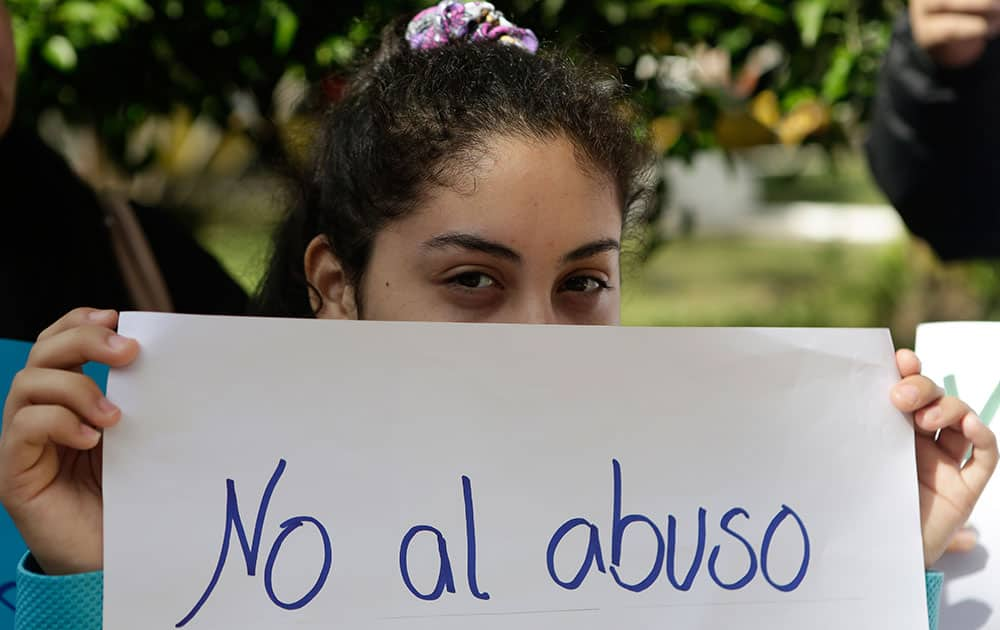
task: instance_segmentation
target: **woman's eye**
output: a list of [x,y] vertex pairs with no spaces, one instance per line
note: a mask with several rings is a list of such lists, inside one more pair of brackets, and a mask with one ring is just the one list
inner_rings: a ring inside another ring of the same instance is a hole
[[563,285],[562,290],[565,291],[587,293],[611,288],[606,281],[591,276],[574,276],[566,280]]
[[466,289],[485,289],[490,288],[496,285],[496,281],[487,274],[480,272],[466,272],[455,276],[449,280],[450,283]]

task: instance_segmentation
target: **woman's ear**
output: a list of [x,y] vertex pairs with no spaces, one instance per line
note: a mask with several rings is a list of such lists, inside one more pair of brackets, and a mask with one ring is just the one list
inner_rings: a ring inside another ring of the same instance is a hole
[[325,236],[317,236],[308,245],[304,258],[304,268],[306,279],[311,288],[310,295],[311,306],[318,319],[359,319],[354,287],[350,283],[341,263],[331,250],[328,240]]

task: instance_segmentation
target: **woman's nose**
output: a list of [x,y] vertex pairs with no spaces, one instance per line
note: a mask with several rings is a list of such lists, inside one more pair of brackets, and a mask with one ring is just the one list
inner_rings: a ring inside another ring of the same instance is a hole
[[548,295],[543,296],[527,296],[511,305],[511,309],[506,313],[504,319],[505,323],[534,324],[559,324],[556,312]]

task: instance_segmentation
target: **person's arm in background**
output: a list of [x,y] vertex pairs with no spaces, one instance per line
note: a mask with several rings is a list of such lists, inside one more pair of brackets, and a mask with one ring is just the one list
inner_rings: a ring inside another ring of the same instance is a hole
[[871,169],[880,186],[915,234],[927,240],[944,259],[1000,256],[1000,40],[1000,0],[912,0],[909,13],[900,18],[881,73],[867,148]]

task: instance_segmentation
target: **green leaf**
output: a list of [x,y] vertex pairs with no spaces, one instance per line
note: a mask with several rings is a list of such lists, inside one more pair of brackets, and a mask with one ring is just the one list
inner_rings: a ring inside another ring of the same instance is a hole
[[71,71],[77,66],[77,53],[72,43],[65,37],[61,35],[54,35],[47,40],[42,50],[42,55],[45,60],[54,67],[63,71]]
[[353,58],[356,50],[352,43],[347,38],[339,36],[335,36],[327,39],[316,49],[315,56],[317,64],[323,67],[333,64],[344,65],[350,62]]
[[206,16],[211,19],[220,19],[224,17],[226,13],[226,6],[219,0],[207,0],[204,6],[204,12]]
[[823,23],[829,9],[830,0],[796,0],[793,9],[795,20],[798,26],[802,43],[808,48],[814,47],[818,41],[822,31]]
[[18,71],[23,72],[27,65],[29,58],[29,53],[32,46],[38,35],[37,29],[34,25],[23,20],[15,15],[12,20],[13,24],[14,44],[15,48]]
[[86,24],[91,24],[98,14],[98,8],[96,4],[80,0],[74,0],[61,5],[56,13],[56,18],[61,21],[69,23]]
[[720,7],[741,15],[757,18],[777,24],[786,22],[786,12],[783,8],[761,0],[647,0],[648,8],[669,7],[688,7],[719,12],[715,8]]
[[565,0],[543,0],[543,14],[549,17],[555,16],[561,12],[565,4]]
[[849,80],[858,57],[844,45],[840,45],[835,51],[830,66],[823,79],[822,86],[822,96],[829,103],[835,103],[849,94]]
[[780,23],[785,20],[785,12],[780,6],[775,6],[767,2],[760,0],[730,0],[725,4],[729,4],[731,8],[745,15],[749,15],[773,22]]
[[612,1],[604,3],[604,12],[605,18],[610,25],[619,26],[627,20],[628,16],[628,8],[623,2]]
[[740,26],[731,30],[723,32],[718,41],[719,46],[734,54],[740,53],[747,49],[753,41],[754,34],[752,30],[744,26]]
[[287,54],[293,43],[298,29],[299,23],[297,15],[290,10],[286,5],[279,3],[275,16],[276,22],[274,34],[274,53],[280,56]]
[[348,38],[354,45],[359,46],[363,45],[370,36],[372,32],[371,26],[368,22],[361,20],[354,20],[348,32]]
[[154,14],[150,6],[143,0],[113,0],[112,4],[116,5],[124,12],[136,19],[145,21],[151,19]]
[[781,109],[784,111],[789,111],[793,109],[798,105],[806,101],[815,100],[816,96],[815,90],[807,86],[793,89],[783,96],[781,100]]
[[709,13],[698,13],[691,16],[688,20],[688,28],[695,37],[702,39],[708,38],[719,29],[719,20],[717,16]]
[[[129,21],[127,16],[119,8],[107,3],[102,3],[98,5],[98,10],[91,23],[90,31],[92,36],[96,41],[104,43],[110,43],[119,39],[121,28],[127,28]],[[79,45],[81,43],[73,39]]]
[[164,11],[167,16],[172,19],[180,19],[184,14],[184,8],[183,3],[179,0],[167,0],[164,6]]
[[115,41],[119,38],[120,32],[119,28],[115,21],[107,20],[100,20],[95,21],[91,29],[91,33],[95,40],[102,43],[110,43]]

